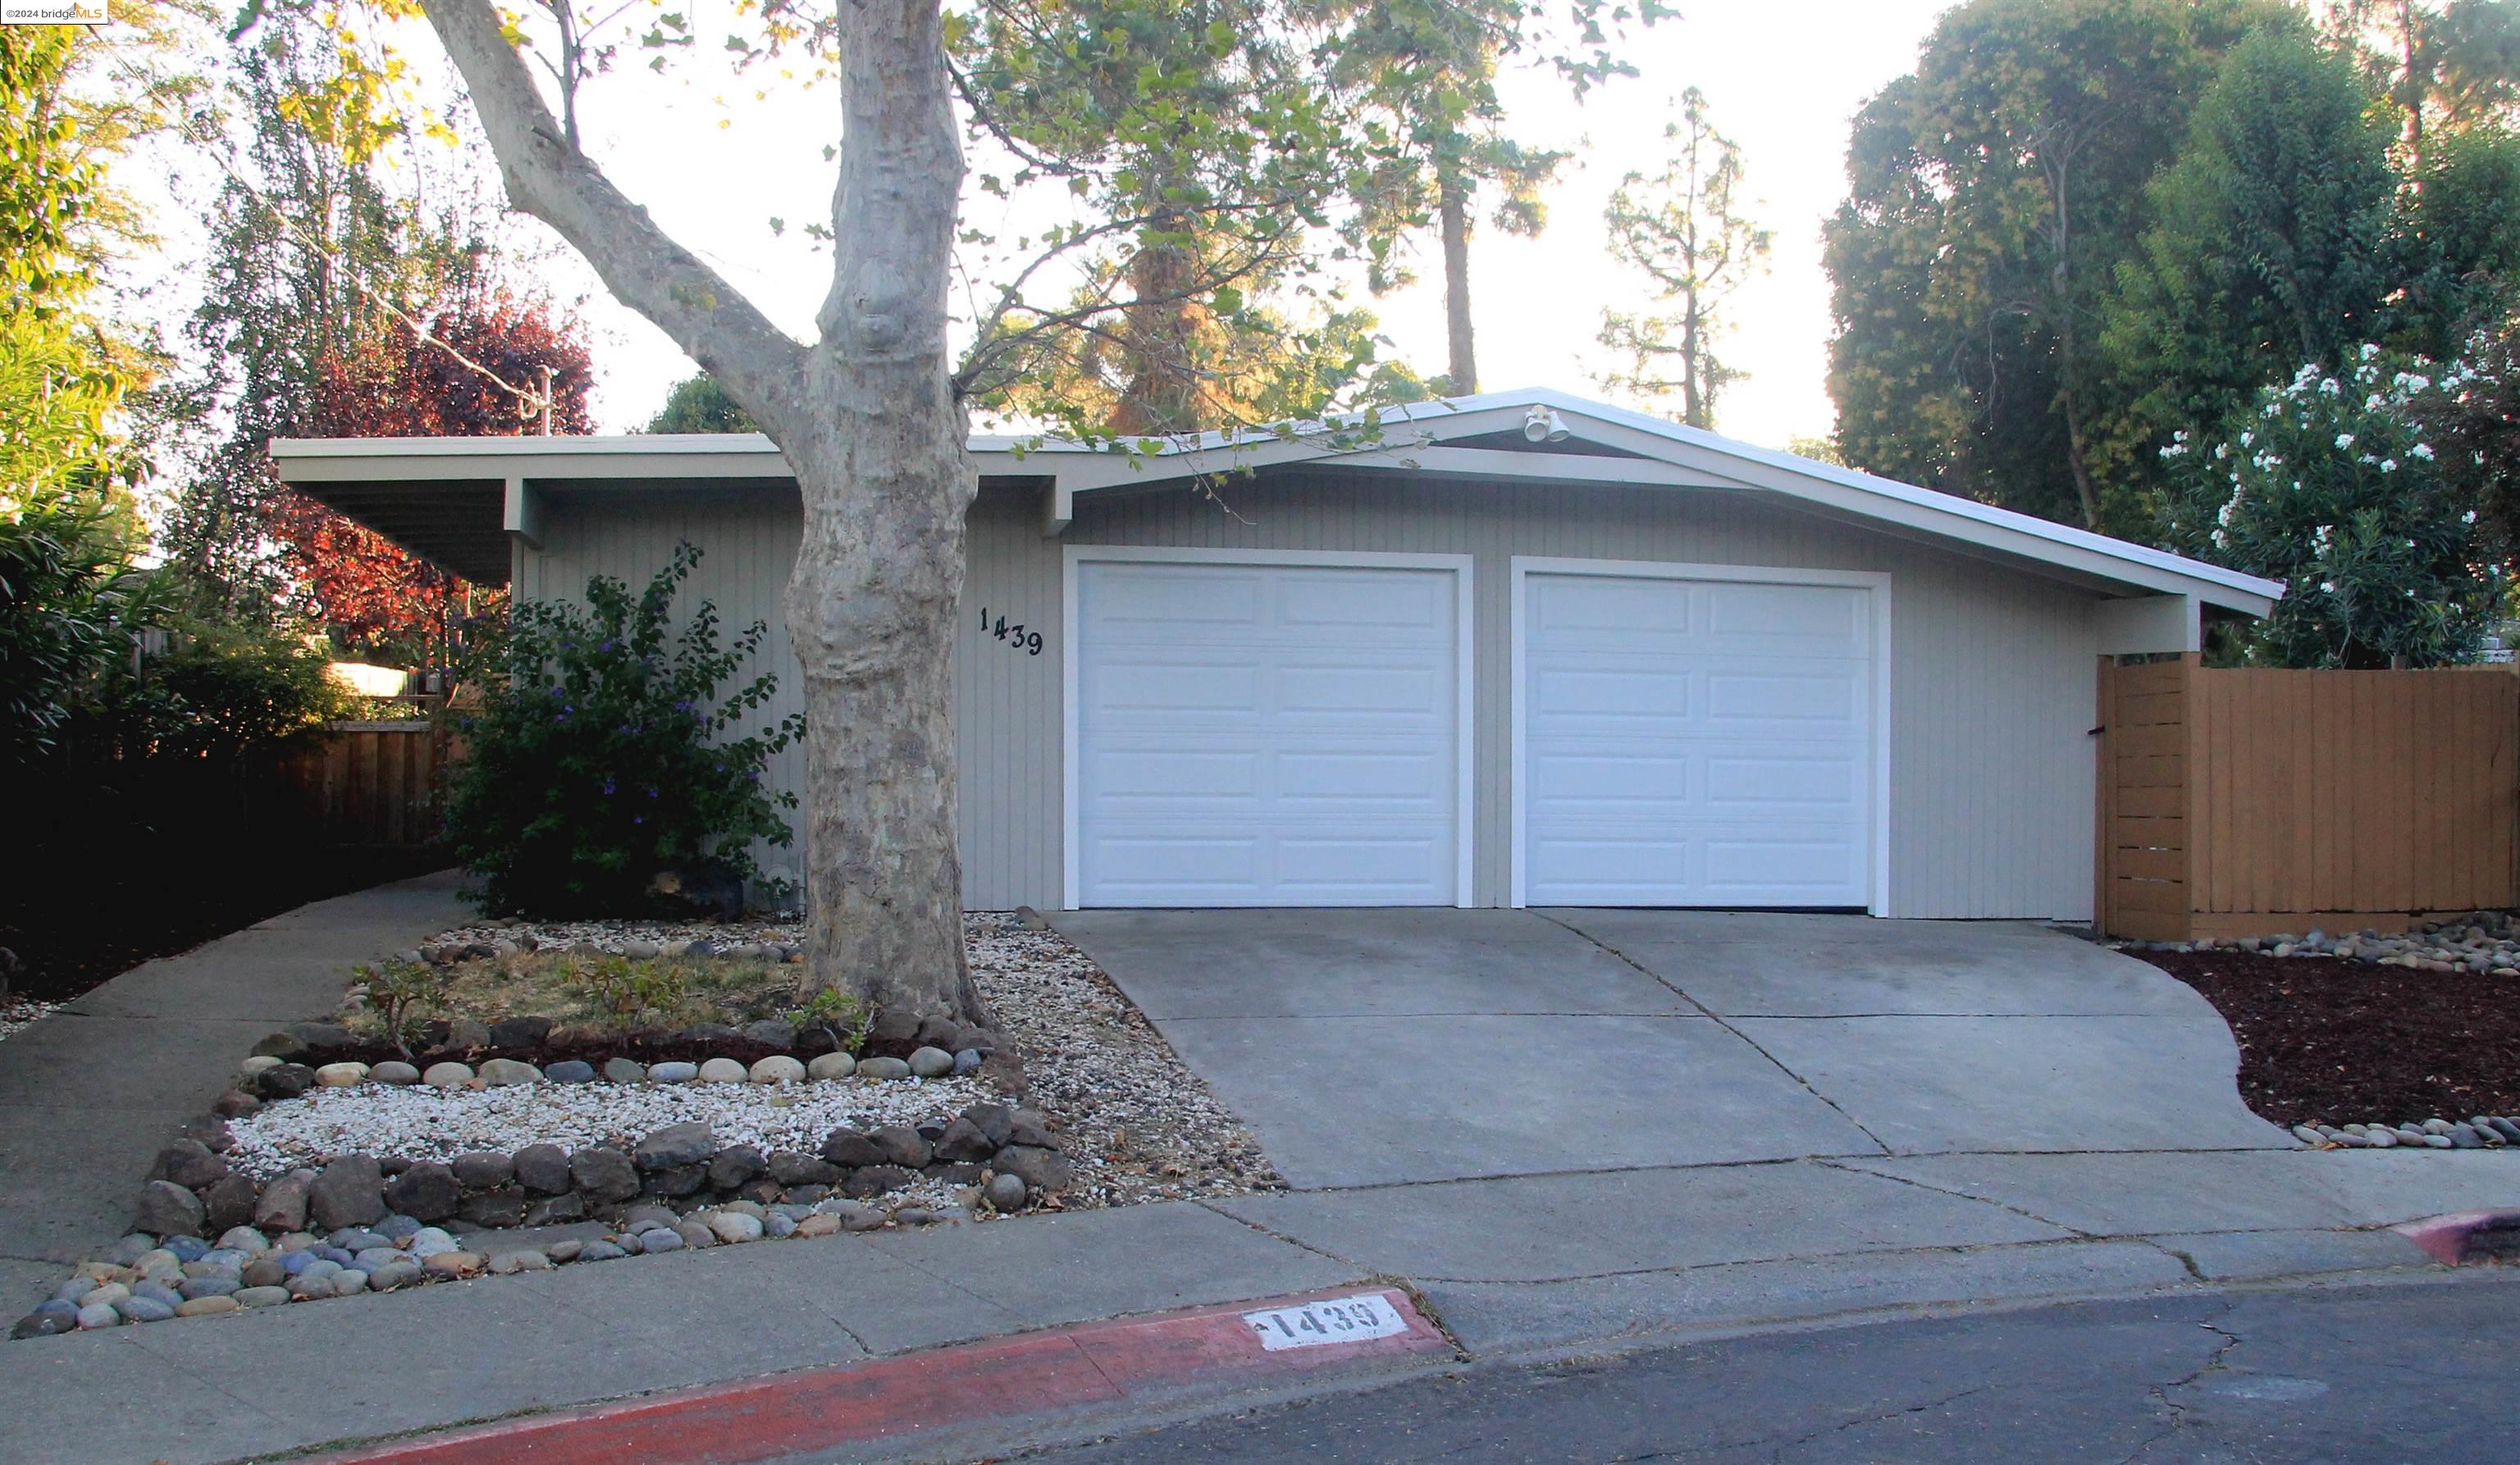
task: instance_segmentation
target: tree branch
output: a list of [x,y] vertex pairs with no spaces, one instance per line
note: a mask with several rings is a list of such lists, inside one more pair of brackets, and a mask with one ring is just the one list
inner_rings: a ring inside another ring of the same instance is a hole
[[423,9],[470,89],[514,206],[548,223],[585,257],[615,295],[654,324],[729,389],[736,400],[774,431],[793,419],[803,396],[805,350],[708,267],[657,227],[645,209],[628,200],[590,158],[566,141],[489,0],[423,0]]

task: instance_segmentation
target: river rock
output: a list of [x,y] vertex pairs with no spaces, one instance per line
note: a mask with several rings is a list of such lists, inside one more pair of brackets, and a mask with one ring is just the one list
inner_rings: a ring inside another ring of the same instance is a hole
[[675,1060],[651,1065],[646,1072],[647,1081],[663,1084],[686,1083],[696,1080],[698,1074],[698,1065],[686,1061]]
[[422,1075],[422,1082],[428,1087],[440,1088],[460,1088],[469,1086],[475,1078],[474,1072],[468,1064],[449,1060],[432,1063]]
[[1054,1192],[1072,1184],[1073,1173],[1070,1163],[1058,1151],[1011,1144],[996,1155],[990,1164],[1000,1173],[1019,1176],[1033,1191]]
[[662,1170],[704,1162],[718,1150],[720,1144],[705,1122],[692,1121],[665,1127],[652,1132],[638,1142],[633,1157],[641,1170]]
[[381,1220],[385,1213],[382,1174],[375,1157],[353,1154],[337,1160],[325,1167],[308,1188],[308,1214],[314,1221],[328,1231],[347,1226],[364,1225]]
[[702,1083],[742,1083],[748,1079],[748,1071],[745,1065],[733,1059],[720,1057],[708,1059],[700,1064],[698,1071],[698,1080]]
[[410,1063],[396,1059],[379,1063],[370,1070],[369,1078],[378,1083],[394,1087],[407,1087],[420,1082],[422,1076],[420,1070]]
[[455,1176],[467,1189],[489,1189],[508,1184],[515,1176],[515,1167],[510,1155],[497,1151],[474,1151],[458,1155],[450,1164]]
[[554,1063],[545,1068],[545,1077],[553,1083],[572,1085],[590,1083],[596,1078],[596,1071],[592,1065],[582,1060],[569,1059]]
[[832,1052],[815,1057],[806,1065],[808,1078],[819,1081],[834,1081],[849,1078],[856,1071],[856,1060],[845,1052]]
[[624,1057],[613,1057],[607,1060],[603,1066],[602,1075],[607,1082],[617,1084],[636,1084],[648,1081],[649,1071],[645,1065]]
[[845,1126],[830,1132],[821,1149],[822,1158],[842,1169],[884,1164],[884,1156],[867,1135]]
[[785,1084],[802,1082],[809,1076],[806,1065],[793,1057],[783,1055],[771,1055],[758,1060],[746,1071],[749,1081],[756,1084]]
[[710,1187],[721,1190],[731,1190],[739,1187],[762,1174],[768,1164],[758,1146],[747,1144],[737,1144],[720,1151],[706,1165],[706,1181]]
[[544,1073],[533,1064],[507,1058],[490,1058],[479,1066],[478,1075],[486,1087],[495,1088],[536,1084],[543,1081]]
[[516,1179],[528,1189],[544,1194],[558,1194],[570,1189],[569,1163],[568,1154],[557,1144],[537,1143],[518,1150],[513,1158],[513,1169]]
[[427,1161],[414,1164],[385,1184],[385,1199],[394,1211],[424,1221],[438,1221],[454,1216],[462,1200],[462,1184],[456,1173],[448,1164]]
[[353,1087],[370,1077],[372,1071],[369,1065],[353,1061],[325,1064],[315,1071],[317,1085],[328,1088],[344,1088]]
[[878,1056],[861,1060],[856,1064],[855,1074],[860,1077],[880,1080],[897,1080],[911,1077],[911,1070],[908,1064],[897,1058]]
[[574,1153],[570,1158],[570,1173],[576,1188],[594,1205],[630,1200],[639,1193],[640,1183],[638,1169],[631,1156],[612,1146],[594,1146]]
[[869,1137],[883,1161],[910,1170],[922,1169],[933,1159],[933,1149],[929,1141],[911,1126],[883,1126],[872,1132]]
[[952,1051],[932,1046],[922,1046],[914,1051],[907,1061],[910,1073],[921,1078],[941,1078],[951,1074],[955,1065]]
[[198,1235],[202,1229],[205,1217],[203,1204],[189,1189],[165,1179],[154,1179],[143,1186],[134,1223],[138,1229],[161,1235]]
[[243,1225],[251,1219],[258,1192],[253,1180],[242,1175],[228,1174],[200,1191],[204,1209],[204,1230],[223,1231]]

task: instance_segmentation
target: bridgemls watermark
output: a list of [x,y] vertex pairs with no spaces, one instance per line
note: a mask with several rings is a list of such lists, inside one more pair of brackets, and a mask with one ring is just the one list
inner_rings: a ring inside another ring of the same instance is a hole
[[100,24],[109,22],[108,0],[0,0],[0,23],[19,24]]

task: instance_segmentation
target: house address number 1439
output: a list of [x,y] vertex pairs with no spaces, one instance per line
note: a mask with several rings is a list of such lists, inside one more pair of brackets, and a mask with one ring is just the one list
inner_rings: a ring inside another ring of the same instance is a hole
[[1037,656],[1043,653],[1045,637],[1038,631],[1028,632],[1021,623],[1010,624],[1004,615],[997,616],[993,622],[989,607],[981,606],[979,613],[980,634],[1008,644],[1011,649]]

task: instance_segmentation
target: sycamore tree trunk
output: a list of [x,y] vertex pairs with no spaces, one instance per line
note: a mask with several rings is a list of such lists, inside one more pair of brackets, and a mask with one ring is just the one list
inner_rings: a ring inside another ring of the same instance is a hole
[[808,728],[805,808],[811,981],[860,994],[889,1012],[985,1022],[962,943],[952,665],[964,567],[965,513],[976,489],[962,412],[950,388],[946,306],[962,160],[951,105],[938,0],[839,6],[843,137],[832,213],[834,272],[813,347],[798,344],[618,191],[544,105],[491,0],[422,0],[428,17],[467,83],[516,207],[547,221],[589,260],[613,294],[666,331],[782,446],[802,492],[805,533],[785,598],[786,617],[804,679]]
[[1438,169],[1438,211],[1443,260],[1450,396],[1474,395],[1478,390],[1470,309],[1467,248],[1469,185],[1457,168],[1448,166]]
[[833,208],[835,269],[808,370],[806,403],[781,439],[803,489],[805,531],[784,602],[791,643],[803,666],[808,709],[807,845],[810,960],[817,983],[843,985],[887,1008],[976,1020],[982,1015],[962,943],[953,665],[965,562],[965,515],[976,489],[963,412],[951,393],[947,332],[949,274],[962,162],[936,4],[932,3],[839,6],[843,144]]

